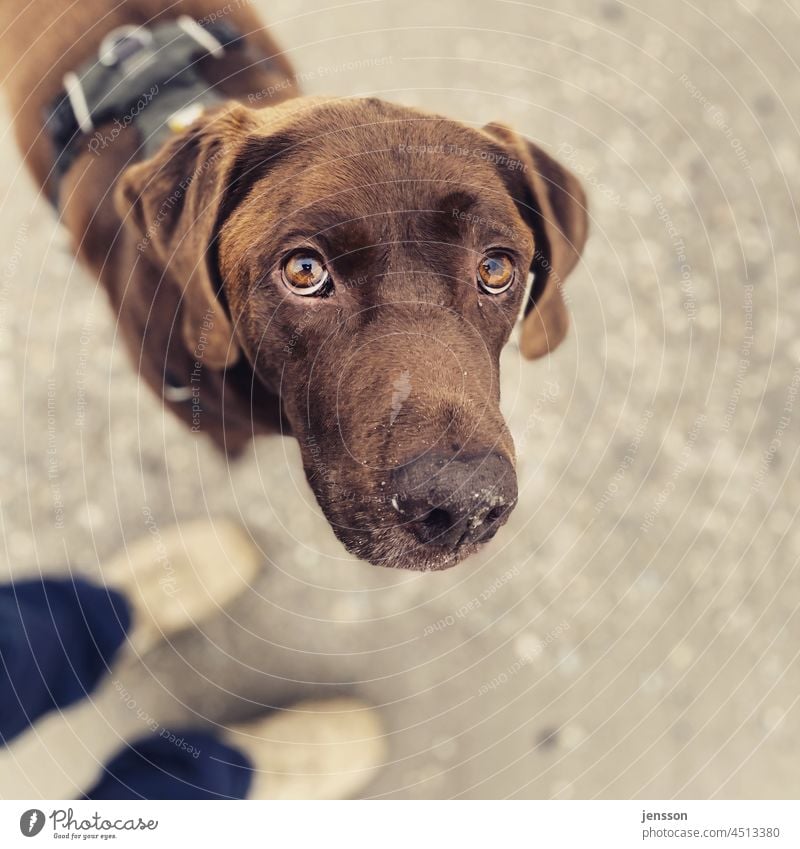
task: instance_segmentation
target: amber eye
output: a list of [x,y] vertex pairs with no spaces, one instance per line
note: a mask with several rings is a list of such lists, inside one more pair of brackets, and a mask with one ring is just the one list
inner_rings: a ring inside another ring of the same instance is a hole
[[483,256],[478,265],[478,278],[479,286],[486,292],[490,294],[499,294],[509,289],[514,279],[514,263],[508,255],[498,252],[492,252]]
[[282,275],[284,283],[293,293],[303,296],[318,294],[326,285],[330,277],[321,257],[312,251],[308,250],[301,250],[295,252],[285,259],[282,268]]

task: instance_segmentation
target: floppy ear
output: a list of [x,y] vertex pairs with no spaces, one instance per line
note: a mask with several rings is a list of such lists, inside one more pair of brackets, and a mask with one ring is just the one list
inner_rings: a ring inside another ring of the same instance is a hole
[[562,291],[563,282],[577,263],[587,238],[588,222],[586,197],[578,179],[537,146],[503,125],[492,123],[483,129],[501,143],[507,155],[498,160],[498,167],[523,218],[533,232],[535,253],[531,268],[534,278],[528,301],[525,306],[520,347],[524,356],[530,359],[541,357],[558,346],[566,334],[570,322]]
[[124,172],[117,186],[115,200],[118,211],[139,236],[138,250],[151,256],[159,268],[164,268],[165,278],[181,290],[180,325],[183,342],[194,357],[201,354],[203,363],[211,368],[222,369],[235,363],[240,354],[230,318],[222,301],[216,242],[220,226],[235,204],[237,195],[243,194],[252,183],[241,167],[240,154],[247,146],[248,134],[256,129],[257,124],[252,112],[239,104],[197,119],[186,132],[171,139],[150,159],[130,167]]

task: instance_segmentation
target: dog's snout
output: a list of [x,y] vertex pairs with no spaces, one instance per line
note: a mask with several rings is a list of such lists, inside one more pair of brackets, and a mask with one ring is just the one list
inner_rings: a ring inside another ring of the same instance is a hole
[[512,464],[498,452],[483,455],[450,457],[439,455],[422,457],[398,469],[393,475],[394,495],[393,504],[404,524],[421,542],[427,545],[456,549],[468,544],[491,539],[515,506],[517,498],[516,476]]

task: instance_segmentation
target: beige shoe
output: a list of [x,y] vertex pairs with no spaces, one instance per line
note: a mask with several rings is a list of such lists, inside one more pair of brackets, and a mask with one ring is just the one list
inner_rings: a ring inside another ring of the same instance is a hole
[[356,796],[369,783],[385,760],[387,747],[378,711],[361,701],[345,698],[305,701],[251,722],[229,728],[223,736],[224,741],[244,752],[253,762],[253,779],[247,798],[253,799],[347,799]]
[[162,640],[170,638],[186,628],[195,627],[218,612],[251,585],[259,570],[263,558],[244,528],[229,519],[202,519],[171,526],[161,531],[154,522],[149,526],[150,534],[128,546],[102,568],[102,576],[106,585],[121,592],[132,606],[133,623],[128,636],[129,649],[141,656]]

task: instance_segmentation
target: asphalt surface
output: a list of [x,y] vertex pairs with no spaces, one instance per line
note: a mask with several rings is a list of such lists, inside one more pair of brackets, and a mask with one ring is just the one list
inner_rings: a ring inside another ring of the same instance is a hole
[[[532,364],[521,360],[513,342],[503,354],[503,403],[519,450],[520,504],[487,551],[445,574],[419,575],[378,569],[352,560],[335,540],[306,485],[294,442],[267,438],[231,465],[168,418],[136,377],[119,344],[103,295],[72,259],[59,225],[22,170],[8,130],[2,135],[0,185],[0,575],[74,570],[91,575],[120,545],[148,533],[148,510],[160,527],[205,515],[238,516],[264,551],[265,576],[210,624],[152,652],[125,675],[125,686],[161,725],[226,723],[300,696],[351,691],[379,705],[388,731],[389,759],[365,795],[383,797],[797,797],[800,793],[799,555],[800,319],[797,198],[800,173],[797,5],[746,0],[736,3],[494,2],[291,2],[254,3],[296,65],[308,93],[378,96],[440,112],[478,126],[500,119],[537,141],[581,175],[591,200],[592,234],[582,266],[568,281],[573,331],[554,357]],[[128,739],[148,730],[109,686],[96,696],[97,723]]]

